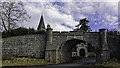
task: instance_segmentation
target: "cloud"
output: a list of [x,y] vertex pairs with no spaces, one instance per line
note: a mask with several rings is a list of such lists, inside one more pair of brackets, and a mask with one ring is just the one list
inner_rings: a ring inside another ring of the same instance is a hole
[[[117,25],[113,23],[119,23],[117,22],[118,18],[117,20],[118,14],[118,6],[117,8],[118,4],[117,2],[110,3],[112,2],[90,2],[92,3],[86,2],[82,2],[84,3],[75,3],[74,6],[75,7],[77,8],[69,10],[76,13],[77,14],[73,14],[74,19],[75,18],[79,17],[77,18],[80,19],[80,16],[87,17],[87,18],[90,22],[90,24],[88,25],[90,25],[92,29],[98,30],[100,28],[109,28],[107,29],[117,28]],[[110,17],[108,21],[107,16],[109,16]],[[82,6],[81,8],[79,4],[83,5]],[[96,24],[97,23],[97,25],[93,25]],[[77,9],[79,10],[76,10]]]
[[97,30],[100,28],[105,28],[103,27],[111,29],[113,28],[117,28],[118,22],[118,3],[116,2],[26,2],[26,3],[25,7],[28,12],[31,16],[30,22],[22,24],[22,26],[30,27],[34,27],[36,29],[39,23],[39,21],[42,11],[43,13],[44,20],[46,25],[49,24],[50,24],[53,29],[56,30],[64,31],[65,30],[72,30],[76,24],[78,24],[80,19],[85,18],[86,18],[90,21],[89,25],[90,25],[92,29]]
[[[27,2],[25,1],[30,2],[118,2],[120,0],[18,0],[16,1],[20,1]],[[5,1],[7,0],[3,0],[1,1]],[[15,1],[17,0],[12,0]]]
[[[45,25],[49,24],[53,27],[55,27],[52,29],[61,31],[68,30],[66,31],[71,30],[74,28],[76,21],[74,21],[74,18],[70,15],[63,13],[59,12],[58,8],[56,8],[51,4],[46,3],[43,5],[42,6],[44,6],[44,8],[42,7],[41,6],[41,4],[38,3],[34,4],[36,3],[27,3],[25,7],[28,12],[29,13],[31,17],[30,22],[26,23],[24,23],[20,26],[28,27],[32,27],[36,29],[37,29],[38,24],[39,24],[41,13],[43,13],[44,21],[45,21]],[[68,26],[71,26],[71,28],[69,28],[65,26],[61,25],[64,23]],[[38,5],[36,6],[36,4],[38,4],[40,5]]]
[[[70,30],[72,29],[67,27],[66,27],[62,25],[64,23],[69,26],[73,27],[74,28],[76,21],[74,21],[74,18],[70,15],[68,15],[64,13],[59,12],[59,10],[51,6],[50,7],[45,9],[44,12],[44,17],[47,24],[49,23],[52,27],[55,27],[56,25],[63,26],[62,28],[65,27],[65,29],[63,29],[63,31],[69,29]],[[56,28],[54,28],[55,31],[56,29],[57,28],[59,30],[60,30],[62,29],[57,26]],[[66,28],[67,28],[68,29],[66,29]]]

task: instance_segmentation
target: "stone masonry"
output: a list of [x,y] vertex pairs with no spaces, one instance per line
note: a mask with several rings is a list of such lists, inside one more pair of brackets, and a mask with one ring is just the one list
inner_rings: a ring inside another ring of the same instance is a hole
[[[94,51],[94,52],[96,56],[96,61],[99,62],[103,62],[109,60],[110,56],[116,51],[109,47],[113,47],[112,43],[113,44],[115,43],[111,42],[110,38],[108,38],[107,33],[105,29],[100,29],[99,32],[92,32],[74,31],[65,32],[67,31],[60,32],[58,31],[52,31],[53,29],[48,25],[46,30],[44,23],[43,18],[40,18],[43,20],[39,23],[42,24],[37,27],[39,27],[38,30],[45,30],[46,32],[46,34],[39,34],[27,35],[11,37],[7,38],[3,38],[2,41],[2,52],[3,56],[20,56],[31,57],[40,58],[44,59],[49,62],[58,63],[70,62],[72,59],[72,53],[71,51],[73,47],[83,42],[86,43],[92,44],[95,50]],[[118,44],[117,44],[113,46],[118,46]],[[110,43],[109,41],[110,39]],[[112,49],[112,53],[111,51]]]

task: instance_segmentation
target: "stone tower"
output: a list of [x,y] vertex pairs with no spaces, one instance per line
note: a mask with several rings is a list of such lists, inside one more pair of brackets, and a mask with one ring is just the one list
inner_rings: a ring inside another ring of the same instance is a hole
[[101,45],[101,57],[100,61],[104,61],[102,62],[107,61],[110,59],[109,48],[108,44],[107,43],[107,36],[106,29],[99,29],[100,33],[100,39],[101,43],[100,41]]
[[37,30],[41,31],[39,30],[45,30],[45,26],[43,16],[42,14],[39,24],[39,25],[37,29]]
[[48,23],[46,31],[47,32],[46,35],[47,39],[46,37],[47,44],[50,44],[48,45],[52,44],[53,35],[52,30],[53,30]]
[[53,59],[51,55],[53,54],[51,52],[53,51],[48,50],[51,48],[47,46],[52,46],[53,40],[53,34],[52,30],[54,30],[49,26],[51,25],[47,25],[46,34],[46,44],[47,48],[46,46],[45,56],[45,60],[49,62],[54,62],[52,61]]

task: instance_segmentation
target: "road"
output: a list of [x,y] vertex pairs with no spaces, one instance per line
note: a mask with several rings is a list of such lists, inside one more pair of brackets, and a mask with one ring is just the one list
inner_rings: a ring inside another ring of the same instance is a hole
[[64,64],[54,65],[52,66],[79,66],[86,65],[95,64],[97,62],[94,60],[88,60],[86,61],[85,61],[73,63]]

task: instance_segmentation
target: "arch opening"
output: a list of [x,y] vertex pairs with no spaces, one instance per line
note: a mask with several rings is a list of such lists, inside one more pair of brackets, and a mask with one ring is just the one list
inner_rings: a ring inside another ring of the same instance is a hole
[[80,49],[79,53],[81,57],[85,57],[85,49]]
[[[69,40],[64,43],[63,44],[60,48],[60,52],[61,52],[60,58],[62,63],[65,62],[71,62],[72,60],[76,60],[80,59],[84,57],[89,57],[89,52],[92,52],[90,53],[94,52],[94,48],[91,44],[86,42],[87,41],[76,39],[72,39],[70,40]],[[90,48],[90,49],[89,50],[89,48]],[[94,54],[93,53],[93,55],[94,55]]]

